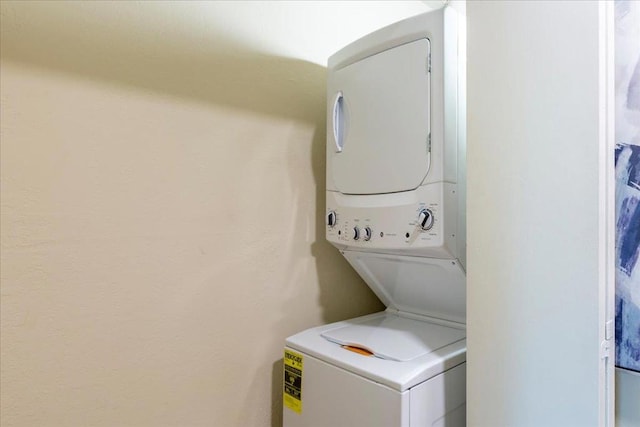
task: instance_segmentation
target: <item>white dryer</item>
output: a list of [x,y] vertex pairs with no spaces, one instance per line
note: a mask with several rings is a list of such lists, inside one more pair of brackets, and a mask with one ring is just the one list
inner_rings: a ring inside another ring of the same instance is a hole
[[465,423],[465,372],[466,352],[465,309],[466,281],[465,177],[464,22],[454,9],[446,7],[386,27],[355,42],[333,55],[328,62],[326,238],[338,249],[387,307],[384,312],[313,328],[287,338],[284,362],[284,427],[356,427],[361,426],[408,427],[431,426],[463,427]]

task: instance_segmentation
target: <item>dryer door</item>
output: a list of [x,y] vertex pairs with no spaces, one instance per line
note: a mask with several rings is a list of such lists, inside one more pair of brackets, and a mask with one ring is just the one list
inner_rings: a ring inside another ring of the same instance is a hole
[[336,190],[346,194],[371,194],[407,191],[417,188],[428,174],[430,159],[430,82],[429,61],[430,43],[428,39],[420,39],[376,54],[330,73],[328,79],[328,171],[332,176]]

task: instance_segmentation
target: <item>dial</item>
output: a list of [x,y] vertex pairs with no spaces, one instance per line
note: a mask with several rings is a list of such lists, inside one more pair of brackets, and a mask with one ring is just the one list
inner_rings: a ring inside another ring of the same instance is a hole
[[371,239],[372,235],[372,229],[369,227],[367,227],[362,230],[362,240],[364,241],[368,241]]
[[418,223],[422,230],[428,230],[432,228],[434,224],[434,219],[433,212],[429,209],[423,209],[419,214]]
[[329,211],[327,215],[327,224],[329,227],[333,227],[336,225],[337,221],[337,217],[336,212],[332,210],[333,211]]
[[359,226],[358,228],[357,226],[353,228],[352,234],[353,240],[359,240],[361,236]]

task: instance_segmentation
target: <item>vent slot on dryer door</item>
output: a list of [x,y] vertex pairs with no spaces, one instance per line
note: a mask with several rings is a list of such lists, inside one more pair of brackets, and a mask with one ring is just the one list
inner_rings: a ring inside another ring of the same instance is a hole
[[[428,39],[420,39],[415,41],[378,53],[329,74],[328,89],[332,100],[339,100],[341,113],[339,119],[348,121],[332,126],[341,132],[329,136],[330,140],[339,137],[341,141],[332,141],[329,157],[329,170],[339,191],[346,194],[377,194],[412,190],[420,185],[428,173],[430,158],[430,78],[428,67],[430,44]],[[334,111],[329,120],[335,120],[337,116]]]

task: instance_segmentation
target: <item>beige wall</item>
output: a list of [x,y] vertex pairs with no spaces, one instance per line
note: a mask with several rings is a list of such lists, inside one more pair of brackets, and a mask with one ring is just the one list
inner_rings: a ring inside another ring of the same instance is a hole
[[[306,20],[314,15],[288,3],[232,7],[207,3],[15,3],[2,1],[1,122],[1,221],[2,239],[1,425],[8,426],[276,426],[281,424],[280,365],[284,337],[304,328],[382,309],[381,305],[336,251],[324,241],[324,68],[311,62],[277,55],[277,42],[264,49],[265,38],[253,33],[258,18],[282,30],[304,12]],[[418,11],[415,5],[378,7],[379,20],[367,23],[376,26]],[[306,25],[318,32],[332,23],[320,17]],[[293,32],[288,36],[292,43],[306,42],[310,35]],[[268,24],[257,29],[268,35]]]

